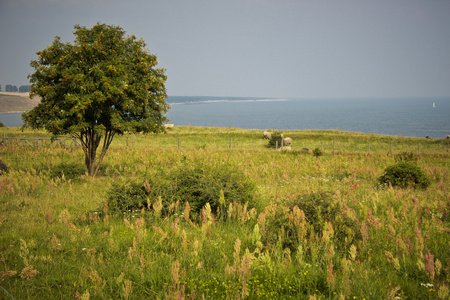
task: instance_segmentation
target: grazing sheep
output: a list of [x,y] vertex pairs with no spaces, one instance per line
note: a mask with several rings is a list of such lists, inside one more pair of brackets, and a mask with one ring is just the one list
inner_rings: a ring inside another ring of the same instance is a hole
[[449,140],[450,139],[450,135],[447,135],[445,139]]
[[287,152],[291,152],[291,150],[292,150],[290,146],[286,146],[282,148],[278,148],[277,152],[278,151]]
[[430,139],[430,137],[428,135],[424,138],[429,139]]
[[288,146],[292,144],[292,139],[289,137],[285,138],[283,140],[283,146]]
[[263,138],[265,139],[269,139],[270,141],[271,137],[271,133],[266,131],[263,133]]
[[165,129],[172,129],[176,126],[174,124],[164,124]]

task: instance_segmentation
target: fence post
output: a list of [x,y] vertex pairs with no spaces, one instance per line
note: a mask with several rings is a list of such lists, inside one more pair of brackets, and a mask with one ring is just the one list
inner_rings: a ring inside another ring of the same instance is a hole
[[178,139],[178,150],[182,149],[181,148],[181,141],[179,137]]
[[126,145],[128,148],[128,137],[127,135],[126,141]]
[[282,136],[281,143],[281,147],[280,148],[282,152],[283,149],[283,138]]
[[229,150],[233,149],[232,148],[232,138],[230,138]]
[[134,147],[135,137],[133,134],[132,139],[132,147]]
[[276,141],[276,149],[278,149],[278,141]]

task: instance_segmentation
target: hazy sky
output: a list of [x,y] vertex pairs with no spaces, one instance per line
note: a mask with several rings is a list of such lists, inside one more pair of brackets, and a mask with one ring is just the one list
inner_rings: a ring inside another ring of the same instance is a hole
[[74,24],[90,27],[98,22],[122,26],[127,32],[145,40],[151,53],[157,54],[160,67],[165,68],[168,79],[166,86],[170,95],[285,97],[395,97],[450,96],[450,0],[127,0],[0,0],[0,80],[3,90],[6,84],[21,85],[28,84],[27,75],[34,71],[29,66],[30,60],[36,58],[36,52],[51,44],[56,34],[64,41],[73,42]]

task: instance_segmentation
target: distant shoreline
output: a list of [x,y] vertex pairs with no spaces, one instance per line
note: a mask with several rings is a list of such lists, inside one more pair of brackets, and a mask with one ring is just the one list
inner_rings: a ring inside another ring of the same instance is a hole
[[204,100],[196,101],[176,102],[167,102],[168,104],[173,105],[192,104],[200,104],[219,103],[227,103],[234,102],[232,103],[241,102],[272,102],[289,101],[286,99],[251,99],[233,100],[229,100],[223,99],[225,100]]

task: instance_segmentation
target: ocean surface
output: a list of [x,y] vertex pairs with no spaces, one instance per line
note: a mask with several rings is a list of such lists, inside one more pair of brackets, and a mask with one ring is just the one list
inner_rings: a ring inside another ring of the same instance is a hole
[[[301,130],[306,129],[337,129],[345,131],[372,133],[397,136],[444,138],[450,134],[450,98],[432,98],[356,99],[301,99],[291,98],[285,99],[222,97],[211,97],[201,96],[195,97],[169,96],[167,102],[172,105],[167,115],[170,123],[180,126],[185,125],[219,127],[233,127],[247,129]],[[13,127],[23,125],[19,113],[0,113],[0,121],[6,126]]]

